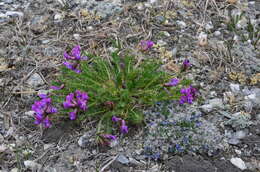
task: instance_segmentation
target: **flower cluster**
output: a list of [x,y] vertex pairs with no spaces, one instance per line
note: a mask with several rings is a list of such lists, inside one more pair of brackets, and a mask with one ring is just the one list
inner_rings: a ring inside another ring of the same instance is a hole
[[176,78],[173,78],[170,80],[171,81],[163,85],[169,87],[170,87],[178,85],[178,84],[180,81],[180,80]]
[[112,119],[113,122],[119,122],[120,124],[120,129],[121,133],[125,134],[128,133],[128,126],[126,124],[125,120],[122,119],[115,116],[113,116]]
[[52,100],[45,94],[39,94],[39,98],[40,96],[41,100],[37,101],[36,100],[32,106],[32,110],[36,113],[34,113],[35,121],[34,123],[38,125],[41,124],[42,124],[47,128],[49,128],[51,126],[51,122],[48,116],[50,114],[52,114],[57,113],[57,109],[51,105]]
[[146,51],[152,48],[154,44],[155,43],[149,40],[144,41],[146,40],[142,40],[140,43],[140,47],[142,51]]
[[75,120],[76,119],[76,115],[78,111],[83,110],[81,111],[86,111],[87,109],[87,103],[89,98],[87,94],[87,93],[76,90],[75,93],[70,93],[70,94],[66,96],[66,99],[64,103],[63,101],[63,105],[65,109],[73,108],[74,110],[70,112],[69,113],[70,118],[71,120]]
[[81,56],[81,48],[78,44],[77,46],[75,46],[71,51],[69,55],[67,52],[64,52],[64,56],[65,60],[75,61],[74,62],[70,62],[66,61],[62,63],[67,67],[67,68],[72,70],[76,72],[76,73],[80,73],[81,72],[80,67],[80,61],[83,60],[87,60],[87,57],[85,56]]
[[182,95],[180,98],[179,103],[182,104],[186,103],[193,104],[191,103],[195,100],[197,91],[195,87],[194,89],[192,86],[187,87],[189,88],[182,88],[180,91],[180,92]]

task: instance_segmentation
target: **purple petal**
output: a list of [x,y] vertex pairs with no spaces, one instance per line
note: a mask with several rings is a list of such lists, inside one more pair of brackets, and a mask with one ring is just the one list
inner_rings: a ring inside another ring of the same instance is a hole
[[46,128],[49,128],[51,125],[51,123],[49,119],[47,118],[49,117],[46,117],[43,122],[43,123]]
[[75,111],[69,112],[70,120],[75,120],[76,118],[76,114],[77,110],[73,110]]
[[50,89],[57,90],[62,90],[60,89],[64,88],[64,84],[60,85],[62,86],[51,86]]
[[38,94],[39,97],[43,99],[43,98],[47,98],[48,97],[47,94]]
[[74,68],[72,63],[68,62],[63,62],[64,65],[69,69],[73,70]]
[[128,128],[125,123],[125,120],[121,120],[121,125],[120,129],[121,133],[125,133],[124,134],[128,133]]
[[75,58],[71,56],[66,52],[64,52],[64,55],[63,55],[66,60],[74,60]]
[[114,122],[122,121],[120,120],[122,119],[115,116],[113,116],[112,119],[113,123]]
[[71,51],[71,55],[75,57],[76,60],[80,60],[81,58],[81,51],[80,53],[81,47],[78,45],[74,47]]
[[122,125],[120,129],[121,133],[125,134],[128,133],[128,127],[126,125]]
[[109,134],[104,134],[103,137],[111,140],[116,140],[118,138],[116,136]]

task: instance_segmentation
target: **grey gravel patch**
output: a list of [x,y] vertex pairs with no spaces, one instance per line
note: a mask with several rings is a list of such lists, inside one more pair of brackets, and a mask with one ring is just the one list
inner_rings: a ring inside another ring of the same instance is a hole
[[27,81],[27,82],[31,87],[36,88],[39,86],[43,85],[44,83],[43,79],[41,77],[38,73],[34,73]]
[[106,18],[119,13],[123,11],[122,5],[120,1],[116,0],[110,1],[109,2],[105,1],[87,0],[78,0],[77,3],[82,7],[83,7],[93,14],[95,14],[101,17],[102,18]]

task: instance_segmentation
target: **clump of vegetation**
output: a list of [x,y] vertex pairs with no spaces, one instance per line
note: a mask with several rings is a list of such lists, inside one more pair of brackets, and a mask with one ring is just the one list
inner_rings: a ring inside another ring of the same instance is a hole
[[[86,53],[81,53],[80,46],[75,46],[70,53],[65,52],[64,55],[65,60],[64,64],[61,68],[61,73],[57,79],[60,82],[54,82],[53,85],[62,85],[50,87],[54,90],[50,96],[41,95],[42,98],[48,99],[48,102],[44,101],[39,101],[45,103],[37,106],[41,109],[36,113],[37,124],[45,123],[48,118],[48,123],[47,127],[51,126],[50,120],[58,115],[47,115],[52,113],[51,109],[45,109],[49,107],[54,108],[50,103],[60,106],[58,113],[62,116],[68,113],[70,120],[82,121],[88,119],[97,119],[98,123],[97,130],[98,140],[102,143],[109,143],[109,141],[115,140],[117,136],[111,135],[118,130],[125,135],[128,131],[128,125],[141,125],[143,122],[143,113],[142,111],[145,107],[153,105],[157,102],[169,100],[180,100],[180,104],[187,103],[191,103],[195,98],[195,94],[196,90],[189,91],[191,81],[185,80],[180,80],[173,77],[161,69],[161,63],[155,59],[146,59],[141,62],[129,55],[119,56],[119,50],[112,53],[110,59],[106,59]],[[148,51],[154,44],[150,41],[141,41],[141,51]],[[187,59],[183,65],[187,69],[190,65]],[[177,83],[187,88],[176,87]],[[147,46],[143,45],[147,43]]]
[[252,45],[256,48],[259,42],[260,38],[260,28],[252,22],[250,18],[245,20],[247,20],[247,23],[245,27],[239,28],[238,25],[240,25],[239,23],[242,19],[244,17],[245,13],[241,13],[240,15],[236,15],[232,17],[230,17],[230,20],[228,24],[227,25],[227,29],[235,34],[240,37],[243,42],[250,41]]

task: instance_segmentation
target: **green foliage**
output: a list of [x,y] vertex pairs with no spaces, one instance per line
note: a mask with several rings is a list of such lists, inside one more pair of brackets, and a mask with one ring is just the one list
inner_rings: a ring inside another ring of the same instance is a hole
[[[145,60],[138,65],[136,64],[137,60],[131,56],[120,57],[115,51],[110,59],[105,59],[87,54],[87,56],[91,58],[87,61],[82,61],[81,66],[82,72],[78,74],[62,66],[62,73],[58,79],[61,82],[66,86],[63,89],[54,91],[53,100],[54,102],[62,104],[68,94],[76,90],[80,90],[88,93],[89,97],[88,110],[78,117],[79,121],[89,118],[95,118],[99,120],[98,132],[106,132],[110,133],[112,124],[111,119],[112,116],[122,117],[129,124],[135,125],[143,123],[143,116],[142,109],[146,107],[154,104],[159,101],[171,100],[175,99],[176,100],[180,98],[179,87],[167,88],[167,89],[162,85],[170,80],[170,75],[160,69],[161,65],[158,61],[149,59]],[[183,80],[183,85],[190,84],[188,80]],[[66,110],[65,110],[59,112],[66,114]]]
[[244,15],[244,13],[239,14],[241,15],[237,15],[233,17],[232,16],[227,26],[228,30],[232,32],[241,37],[243,42],[245,42],[249,40],[251,40],[251,44],[256,48],[257,45],[260,39],[260,28],[256,26],[252,23],[250,18],[248,19],[248,23],[245,29],[237,29],[237,25]]

